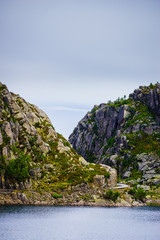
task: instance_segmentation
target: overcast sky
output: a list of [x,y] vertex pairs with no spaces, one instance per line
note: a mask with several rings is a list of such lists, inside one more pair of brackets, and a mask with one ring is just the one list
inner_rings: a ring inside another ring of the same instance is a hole
[[0,81],[8,86],[9,90],[19,94],[29,102],[35,104],[44,110],[49,116],[56,130],[62,134],[67,138],[79,121],[94,105],[110,100],[114,100],[130,93],[141,85],[147,85],[160,81],[160,0],[73,0],[0,0]]

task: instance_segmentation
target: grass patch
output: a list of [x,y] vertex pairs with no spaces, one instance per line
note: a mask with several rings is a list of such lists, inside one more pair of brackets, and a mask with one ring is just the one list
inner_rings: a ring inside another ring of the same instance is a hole
[[146,202],[147,206],[158,207],[160,207],[160,202],[147,202],[147,204]]
[[126,134],[127,137],[129,141],[129,146],[133,148],[132,151],[132,152],[134,155],[139,154],[145,152],[145,153],[149,153],[153,152],[160,157],[160,147],[159,149],[160,143],[160,134],[154,134],[150,135],[142,131],[137,131],[139,132],[128,134]]

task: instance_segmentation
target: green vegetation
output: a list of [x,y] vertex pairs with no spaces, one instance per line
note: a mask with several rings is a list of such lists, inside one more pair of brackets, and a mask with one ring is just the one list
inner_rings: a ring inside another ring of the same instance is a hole
[[139,189],[134,188],[132,189],[128,192],[128,193],[132,195],[135,199],[135,200],[139,200],[143,202],[145,201],[146,193],[146,191],[142,188],[137,188]]
[[[110,178],[109,177],[109,173],[107,173],[105,169],[102,169],[100,165],[97,165],[91,164],[88,166],[82,166],[79,161],[79,155],[76,154],[74,149],[72,149],[65,139],[64,139],[62,135],[58,135],[62,140],[64,145],[70,147],[70,151],[68,151],[68,155],[64,153],[59,153],[58,148],[58,139],[53,142],[52,141],[48,141],[49,147],[50,147],[50,151],[46,154],[46,157],[43,156],[43,158],[42,162],[45,163],[49,163],[53,165],[53,169],[50,169],[50,175],[48,175],[48,170],[43,170],[42,175],[43,173],[43,178],[39,180],[40,184],[35,188],[37,189],[42,188],[46,190],[52,189],[54,191],[60,189],[62,190],[82,183],[88,183],[86,182],[92,183],[95,175],[105,175],[106,179]],[[74,159],[72,156],[72,161],[70,155],[74,154]],[[34,153],[34,155],[36,150],[35,148]],[[36,162],[35,159],[34,162]],[[89,169],[91,168],[92,170]]]
[[89,201],[91,197],[89,194],[85,194],[82,196],[80,197],[85,201]]
[[86,158],[88,162],[93,163],[96,158],[93,153],[94,152],[86,151]]
[[4,85],[0,85],[0,92],[2,92],[5,88],[6,90],[6,86]]
[[110,173],[109,172],[107,172],[105,173],[104,174],[105,177],[106,183],[109,178],[110,177]]
[[131,105],[132,101],[129,97],[127,100],[125,95],[123,98],[119,98],[115,101],[114,102],[108,101],[107,105],[110,107],[114,107],[115,108],[120,107],[124,105]]
[[55,193],[51,196],[56,199],[61,198],[63,198],[63,195],[61,194]]
[[42,128],[42,124],[39,122],[37,122],[34,124],[35,128]]
[[157,84],[153,85],[152,82],[149,86],[150,89],[154,90],[156,88]]
[[123,128],[126,129],[130,126],[136,125],[136,124],[140,123],[141,125],[143,124],[147,124],[145,125],[149,126],[150,122],[154,122],[156,119],[155,120],[155,115],[152,113],[148,107],[140,102],[136,102],[136,107],[130,107],[129,109],[130,115],[126,120],[126,122]]
[[[11,159],[8,161],[7,161],[5,156],[2,156],[2,153],[0,153],[2,157],[1,158],[0,170],[0,174],[4,175],[7,180],[8,178],[10,182],[14,183],[19,182],[17,183],[23,182],[30,177],[29,173],[30,167],[31,157],[29,154],[25,154],[21,149],[16,147],[17,146],[12,146],[11,150],[12,150],[15,156],[15,158]],[[2,148],[1,149],[2,151]]]
[[115,202],[116,201],[119,196],[120,198],[120,193],[117,191],[115,192],[110,189],[109,190],[105,192],[103,197],[108,200],[111,200]]
[[140,178],[141,179],[143,175],[143,172],[141,171],[139,171],[135,168],[133,168],[131,172],[131,175],[129,179],[128,177],[128,181],[130,179],[136,179]]
[[160,202],[147,202],[147,206],[156,207],[160,207]]
[[96,112],[97,109],[98,111],[99,107],[99,106],[95,107],[94,107],[91,112],[94,113]]
[[[112,148],[115,142],[116,138],[115,137],[112,137],[108,138],[106,143],[108,144],[106,146],[105,144],[103,151],[103,156],[105,154],[106,155],[107,150],[110,148]],[[101,144],[101,146],[100,149],[102,146]]]
[[19,182],[17,183],[23,182],[30,177],[29,172],[30,168],[30,164],[31,158],[29,155],[24,155],[26,154],[21,153],[21,156],[20,156],[15,159],[11,159],[7,164],[4,160],[3,163],[2,162],[1,167],[0,172],[4,174],[5,178],[9,179],[10,181],[10,182],[14,183]]
[[94,111],[92,112],[91,110],[91,114],[92,114],[90,118],[88,118],[87,122],[88,120],[88,124],[90,124],[95,121],[95,119],[96,115]]
[[115,142],[115,137],[111,137],[107,139],[107,147],[109,148],[113,147],[113,146]]
[[160,134],[156,133],[154,133],[151,135],[148,134],[143,131],[139,131],[135,133],[131,133],[126,135],[129,141],[129,146],[132,147],[132,154],[137,155],[135,154],[146,153],[154,153],[160,157],[160,147],[159,149],[160,143]]
[[96,121],[92,129],[93,131],[93,133],[97,135],[98,133],[98,127],[96,123]]
[[[109,173],[107,173],[105,169],[102,169],[100,165],[95,166],[91,164],[88,166],[83,166],[79,161],[79,156],[76,152],[61,134],[58,134],[52,137],[50,134],[52,126],[47,120],[43,120],[39,117],[39,121],[34,124],[34,126],[41,137],[40,139],[37,135],[33,135],[27,132],[27,130],[22,126],[22,130],[18,134],[18,140],[14,146],[10,146],[10,142],[11,138],[9,137],[1,130],[3,138],[3,143],[0,147],[1,163],[1,167],[0,172],[10,183],[14,183],[25,182],[29,177],[31,180],[33,185],[33,189],[39,191],[46,191],[50,192],[71,188],[76,185],[83,183],[93,183],[94,176],[99,175],[104,175],[107,181],[109,177]],[[13,152],[12,153],[13,157],[10,161],[3,157],[2,152],[4,146],[9,146],[9,151]],[[15,96],[15,99],[17,103],[23,111],[24,104],[28,104],[19,97]],[[62,140],[64,146],[69,148],[61,152],[60,153],[59,146],[59,140]],[[8,120],[9,110],[8,106],[5,106],[5,120]],[[36,111],[33,105],[28,106],[34,112]],[[96,115],[93,113],[93,119]],[[26,144],[27,139],[28,148]],[[56,198],[56,194],[54,197]],[[96,132],[96,126],[95,129]]]
[[145,86],[142,87],[141,91],[144,93],[149,93],[150,89],[154,90],[156,87],[158,83],[158,82],[155,84],[150,83],[149,87]]

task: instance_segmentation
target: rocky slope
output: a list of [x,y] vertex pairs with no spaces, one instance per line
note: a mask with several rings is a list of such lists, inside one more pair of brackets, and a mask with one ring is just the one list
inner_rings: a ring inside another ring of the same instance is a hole
[[81,203],[82,205],[89,199],[94,202],[94,195],[103,198],[103,193],[109,187],[116,185],[117,177],[116,170],[108,166],[100,164],[97,165],[86,162],[83,157],[79,156],[66,139],[55,131],[49,119],[45,113],[37,107],[27,102],[18,95],[9,92],[6,86],[0,83],[0,204],[22,203],[29,204],[64,204]]
[[84,157],[87,161],[106,164],[116,168],[120,179],[126,179],[130,182],[146,185],[145,188],[150,185],[160,186],[160,83],[146,87],[140,87],[131,94],[128,99],[124,98],[118,99],[114,102],[109,102],[105,104],[96,105],[78,124],[69,138],[69,141],[75,150]]

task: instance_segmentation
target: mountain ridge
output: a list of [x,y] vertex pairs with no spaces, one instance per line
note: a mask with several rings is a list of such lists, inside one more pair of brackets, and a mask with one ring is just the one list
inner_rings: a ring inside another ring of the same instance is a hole
[[60,134],[56,132],[48,116],[40,109],[36,106],[27,102],[18,95],[10,92],[4,84],[0,83],[0,204],[47,204],[51,205],[58,204],[79,204],[84,205],[86,201],[94,202],[93,194],[101,195],[109,187],[116,185],[117,179],[116,170],[108,166],[91,164],[87,162],[80,156],[76,152],[71,146],[69,142]]
[[116,168],[118,172],[119,178],[124,179],[133,180],[139,184],[152,185],[160,185],[160,85],[158,82],[157,84],[148,86],[141,86],[131,94],[130,94],[128,99],[124,98],[118,99],[114,102],[109,101],[109,102],[105,104],[95,105],[91,111],[87,113],[84,117],[78,124],[69,138],[69,141],[75,150],[84,157],[87,161],[106,164]]

